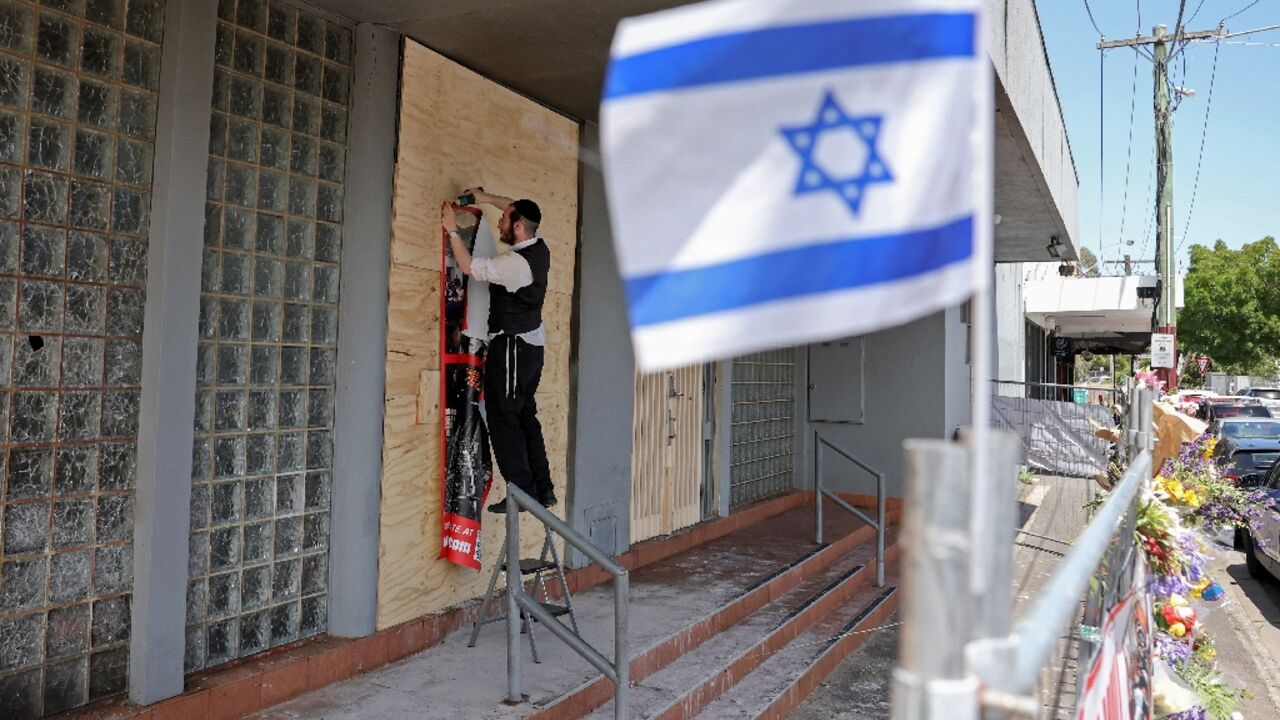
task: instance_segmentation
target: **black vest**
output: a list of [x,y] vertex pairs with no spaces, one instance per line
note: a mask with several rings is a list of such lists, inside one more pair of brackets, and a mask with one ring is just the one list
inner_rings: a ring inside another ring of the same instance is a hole
[[538,237],[538,241],[527,247],[514,251],[524,258],[532,272],[532,283],[514,292],[510,291],[502,284],[490,283],[489,329],[491,333],[501,332],[510,335],[517,335],[536,330],[542,323],[541,312],[546,291],[550,264],[550,252],[545,240]]

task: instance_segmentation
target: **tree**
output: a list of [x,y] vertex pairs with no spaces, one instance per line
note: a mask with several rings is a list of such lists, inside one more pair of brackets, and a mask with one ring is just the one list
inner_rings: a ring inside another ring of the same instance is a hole
[[1233,251],[1220,239],[1210,248],[1194,244],[1190,251],[1190,264],[1184,283],[1184,307],[1179,316],[1178,341],[1184,354],[1209,356],[1214,359],[1215,369],[1234,374],[1246,374],[1261,368],[1274,368],[1273,358],[1280,356],[1280,248],[1273,237],[1269,236]]
[[1078,250],[1078,264],[1080,277],[1100,277],[1099,264],[1097,258],[1088,248],[1081,246]]

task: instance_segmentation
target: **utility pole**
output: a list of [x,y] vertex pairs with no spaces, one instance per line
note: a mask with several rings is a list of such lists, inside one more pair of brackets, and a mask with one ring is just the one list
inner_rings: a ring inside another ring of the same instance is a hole
[[[1172,120],[1167,71],[1169,48],[1165,26],[1161,25],[1152,29],[1157,42],[1154,48],[1154,104],[1157,189],[1157,260],[1161,288],[1157,310],[1158,332],[1176,335],[1176,314],[1174,292],[1176,277],[1174,257],[1172,210],[1173,196]],[[1174,368],[1157,368],[1157,374],[1168,389],[1177,385],[1176,362]],[[1173,356],[1177,357],[1176,336]]]
[[[1145,45],[1153,45],[1154,73],[1154,100],[1157,190],[1156,214],[1157,218],[1157,267],[1160,280],[1160,293],[1156,316],[1158,332],[1176,335],[1176,318],[1175,297],[1176,279],[1175,248],[1173,242],[1172,196],[1173,192],[1172,125],[1172,113],[1168,82],[1168,62],[1171,44],[1196,39],[1221,38],[1229,34],[1223,25],[1212,31],[1185,32],[1175,27],[1175,34],[1170,36],[1165,25],[1154,26],[1152,36],[1118,41],[1104,41],[1097,44],[1100,50],[1117,47]],[[1176,368],[1157,368],[1157,376],[1169,389],[1177,385],[1177,373]],[[1175,339],[1174,354],[1176,364],[1177,348]]]

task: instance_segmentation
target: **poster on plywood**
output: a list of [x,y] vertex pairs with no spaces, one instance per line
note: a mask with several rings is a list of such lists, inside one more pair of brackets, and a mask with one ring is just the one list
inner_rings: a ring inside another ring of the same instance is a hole
[[[488,342],[488,288],[485,283],[472,280],[461,271],[452,255],[447,235],[442,235],[443,290],[441,297],[442,388],[443,497],[441,558],[463,567],[477,570],[481,568],[480,530],[482,509],[492,482],[492,463],[482,404],[484,360]],[[490,257],[496,254],[495,241],[477,208],[457,208],[472,217],[474,225],[464,226],[465,215],[459,219],[459,230],[464,244],[475,257]]]

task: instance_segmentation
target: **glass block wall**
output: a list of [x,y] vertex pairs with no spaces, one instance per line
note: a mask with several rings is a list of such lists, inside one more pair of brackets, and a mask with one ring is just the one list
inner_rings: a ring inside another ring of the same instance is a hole
[[340,253],[351,40],[349,30],[282,3],[259,0],[223,0],[219,4],[203,262],[191,524],[186,669],[191,672],[322,632],[327,628],[326,595]]
[[0,2],[0,446],[0,711],[0,718],[39,717],[125,690],[127,680],[135,474],[146,250],[164,1],[160,0],[44,0],[40,2]]
[[790,490],[793,486],[793,472],[795,440],[794,348],[782,348],[748,355],[733,359],[731,388],[732,422],[730,461],[731,505],[738,505]]

